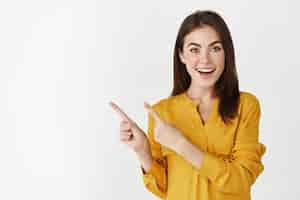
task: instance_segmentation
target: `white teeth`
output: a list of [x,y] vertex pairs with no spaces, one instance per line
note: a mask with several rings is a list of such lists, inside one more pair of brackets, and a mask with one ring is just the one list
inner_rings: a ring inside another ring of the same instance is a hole
[[199,72],[211,72],[215,70],[216,69],[203,69],[197,68],[196,70]]

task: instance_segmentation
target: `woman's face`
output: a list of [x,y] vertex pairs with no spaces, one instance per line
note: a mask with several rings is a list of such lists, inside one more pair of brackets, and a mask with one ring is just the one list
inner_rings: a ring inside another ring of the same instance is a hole
[[219,37],[217,32],[209,26],[203,26],[205,27],[198,28],[193,31],[185,36],[184,40],[183,51],[179,55],[181,60],[186,66],[188,72],[191,77],[193,84],[204,88],[213,87],[221,75],[224,69],[225,61],[225,55],[222,44]]

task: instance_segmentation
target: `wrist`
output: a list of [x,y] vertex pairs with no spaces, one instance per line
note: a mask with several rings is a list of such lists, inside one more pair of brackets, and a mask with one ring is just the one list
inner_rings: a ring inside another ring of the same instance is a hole
[[136,155],[140,158],[150,157],[149,156],[150,152],[145,150],[139,150],[141,151],[136,151]]
[[150,145],[148,141],[148,140],[144,142],[138,149],[134,150],[137,155],[143,156],[149,153],[151,153],[151,150]]
[[136,152],[136,154],[141,165],[143,172],[148,172],[150,169],[152,165],[153,160],[151,152],[143,151],[139,152]]

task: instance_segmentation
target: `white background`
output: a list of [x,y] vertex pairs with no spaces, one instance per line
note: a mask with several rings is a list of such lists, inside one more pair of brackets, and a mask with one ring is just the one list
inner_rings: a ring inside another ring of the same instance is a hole
[[299,172],[299,108],[300,96],[298,91],[300,67],[299,54],[300,31],[298,19],[299,4],[295,1],[169,1],[111,1],[103,2],[94,0],[76,1],[60,0],[46,1],[34,0],[20,1],[0,1],[0,195],[0,199],[60,200],[71,199],[93,200],[98,199],[156,199],[144,188],[137,158],[126,146],[119,142],[119,117],[107,104],[112,100],[119,104],[143,129],[147,128],[146,119],[147,113],[143,106],[144,101],[154,103],[170,94],[172,87],[172,60],[176,34],[183,19],[197,9],[214,9],[223,16],[231,31],[235,47],[238,72],[241,90],[251,92],[260,99],[262,111],[260,139],[268,148],[263,161],[266,169],[254,185],[252,192],[253,199],[270,199],[274,200],[291,199],[299,199],[300,193],[298,188]]

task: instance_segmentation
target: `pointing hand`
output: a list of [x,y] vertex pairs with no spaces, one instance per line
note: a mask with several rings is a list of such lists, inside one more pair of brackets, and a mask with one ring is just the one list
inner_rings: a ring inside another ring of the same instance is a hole
[[137,153],[144,152],[150,152],[150,145],[147,137],[144,131],[130,118],[128,116],[119,106],[112,102],[110,102],[110,106],[119,114],[122,119],[121,123],[120,124],[120,140],[128,146],[134,151]]
[[181,133],[176,127],[164,121],[158,114],[155,110],[153,110],[148,103],[145,103],[145,107],[150,113],[153,117],[155,122],[154,133],[154,139],[159,143],[175,151],[177,151],[177,148],[184,136]]

